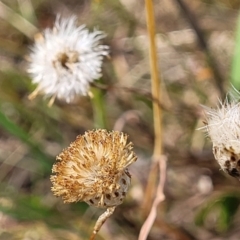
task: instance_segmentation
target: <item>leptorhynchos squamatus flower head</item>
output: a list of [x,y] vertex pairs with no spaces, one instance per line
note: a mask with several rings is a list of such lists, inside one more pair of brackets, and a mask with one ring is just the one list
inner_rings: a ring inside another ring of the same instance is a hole
[[30,55],[30,63],[28,71],[31,75],[33,83],[37,84],[37,88],[30,96],[30,98],[34,98],[37,94],[42,94],[51,97],[51,103],[56,98],[71,102],[78,96],[87,95],[89,91],[89,84],[100,77],[103,58],[109,54],[109,47],[105,45],[100,45],[100,40],[104,38],[105,34],[101,31],[95,30],[91,33],[84,25],[78,26],[76,22],[77,18],[74,16],[67,18],[61,18],[57,16],[53,29],[47,29],[41,34],[36,35],[36,39],[35,43],[31,49],[33,51]]
[[213,153],[216,159],[223,170],[232,176],[240,179],[240,104],[236,98],[230,101],[226,100],[222,103],[215,109],[205,108],[206,118],[206,124],[204,128],[211,139],[213,144]]
[[64,202],[68,203],[80,201],[84,201],[90,205],[102,208],[114,207],[122,203],[125,197],[131,182],[131,176],[127,169],[129,165],[136,161],[137,158],[132,149],[132,143],[127,141],[127,135],[121,132],[115,131],[108,132],[107,130],[100,129],[98,130],[88,131],[83,135],[79,135],[74,142],[72,142],[68,148],[58,155],[57,160],[52,169],[54,175],[51,176],[51,180],[53,185],[52,190],[55,195],[63,198]]

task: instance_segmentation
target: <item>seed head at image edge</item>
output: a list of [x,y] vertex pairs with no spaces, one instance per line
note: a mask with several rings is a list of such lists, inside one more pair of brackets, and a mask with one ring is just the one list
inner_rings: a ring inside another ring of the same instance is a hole
[[215,109],[204,107],[206,116],[206,120],[205,127],[201,128],[208,134],[206,135],[210,138],[213,144],[213,153],[218,163],[223,171],[227,173],[231,176],[236,178],[240,180],[240,106],[239,97],[230,100],[226,99],[224,102],[220,102],[219,106]]

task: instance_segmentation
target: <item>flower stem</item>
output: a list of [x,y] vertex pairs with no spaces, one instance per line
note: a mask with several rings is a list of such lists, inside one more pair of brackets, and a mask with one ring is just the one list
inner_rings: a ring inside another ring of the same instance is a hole
[[[143,202],[143,207],[144,215],[146,215],[150,210],[154,192],[155,192],[156,181],[157,179],[157,173],[158,169],[156,160],[162,155],[162,127],[161,122],[162,114],[160,105],[155,101],[153,101],[153,113],[154,133],[155,137],[153,154],[152,159],[152,166],[149,175],[146,190],[145,198]],[[146,10],[146,16],[147,24],[149,39],[150,57],[151,77],[151,89],[153,98],[160,102],[160,86],[161,88],[160,81],[159,75],[160,76],[158,68],[157,52],[155,40],[155,30],[154,13],[152,0],[145,0]]]
[[91,89],[91,93],[94,95],[91,97],[93,110],[94,118],[94,122],[95,128],[100,128],[107,129],[106,112],[105,113],[104,101],[104,97],[103,92],[101,89],[93,88]]
[[94,229],[92,235],[91,235],[89,240],[95,240],[96,235],[99,231],[102,226],[105,222],[113,213],[116,207],[109,207],[98,219],[94,227]]

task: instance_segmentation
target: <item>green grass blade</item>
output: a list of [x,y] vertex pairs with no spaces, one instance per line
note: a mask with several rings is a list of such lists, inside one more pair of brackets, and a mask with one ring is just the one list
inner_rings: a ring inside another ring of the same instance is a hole
[[238,21],[237,20],[236,38],[235,49],[234,51],[232,63],[230,79],[232,85],[238,90],[240,90],[240,12],[239,14]]
[[32,141],[28,133],[26,133],[23,129],[18,126],[13,122],[9,119],[0,111],[0,125],[8,132],[12,135],[16,137],[29,146],[31,150],[32,154],[34,154],[34,156],[39,162],[43,169],[49,171],[51,168],[51,160],[49,156],[48,156],[43,152],[41,150],[37,144]]

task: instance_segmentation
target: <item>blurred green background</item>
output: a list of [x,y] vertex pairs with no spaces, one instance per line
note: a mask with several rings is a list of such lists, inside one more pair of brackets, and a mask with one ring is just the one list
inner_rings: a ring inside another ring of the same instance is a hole
[[[96,239],[135,240],[145,219],[142,213],[142,201],[148,175],[153,145],[153,134],[148,47],[144,2],[136,0],[98,0],[93,1],[69,0],[6,0],[0,2],[0,240],[7,240],[62,240],[88,239],[96,220],[102,211],[88,206],[84,203],[64,204],[61,199],[52,195],[49,177],[56,156],[75,139],[77,135],[106,123],[107,129],[118,129],[128,133],[139,158],[130,168],[132,176],[132,186],[125,201],[105,224]],[[203,125],[204,114],[200,104],[215,108],[219,99],[229,90],[230,82],[240,90],[240,62],[240,37],[240,29],[237,25],[240,4],[239,0],[194,0],[160,0],[154,1],[157,32],[156,36],[159,60],[159,66],[162,78],[163,132],[164,151],[168,158],[167,180],[165,188],[166,200],[159,206],[157,218],[148,239],[152,240],[165,239],[177,240],[200,239],[225,239],[236,240],[240,238],[240,212],[238,208],[240,201],[239,182],[220,171],[211,151],[211,144],[203,132],[195,130]],[[105,59],[103,66],[103,77],[99,80],[106,88],[102,90],[96,89],[100,101],[91,101],[88,97],[80,98],[72,104],[56,101],[51,108],[47,106],[49,99],[40,96],[30,101],[27,96],[35,89],[26,71],[28,64],[27,59],[35,33],[53,25],[55,17],[59,13],[64,16],[77,15],[80,24],[85,24],[92,30],[95,26],[108,34],[104,42],[111,47],[110,59]],[[99,119],[99,115],[105,109],[104,119]],[[183,10],[182,1],[189,11]]]

